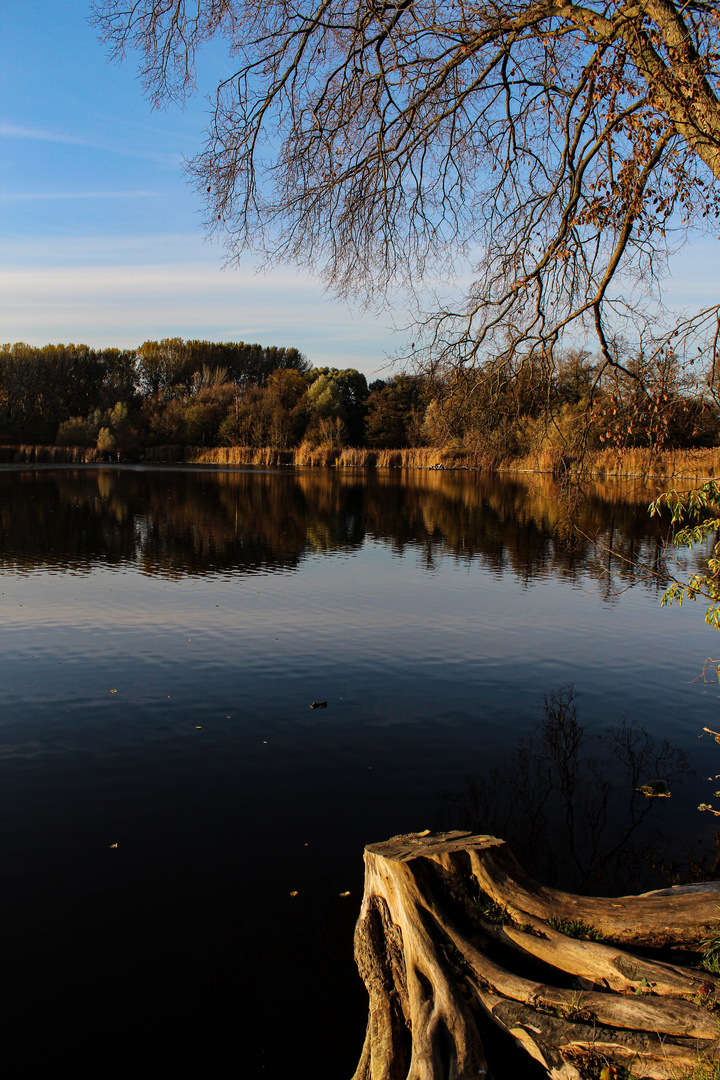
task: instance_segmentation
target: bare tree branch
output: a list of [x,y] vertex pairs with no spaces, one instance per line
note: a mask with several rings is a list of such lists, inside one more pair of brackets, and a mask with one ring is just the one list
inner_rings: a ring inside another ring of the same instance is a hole
[[[235,69],[219,80],[207,145],[188,167],[206,206],[207,229],[224,237],[231,261],[247,248],[314,267],[333,290],[371,301],[402,285],[425,295],[430,280],[452,280],[459,266],[472,265],[475,276],[461,303],[429,303],[425,361],[461,369],[493,355],[534,357],[552,371],[554,349],[571,327],[597,337],[604,367],[625,368],[623,350],[629,337],[657,350],[672,332],[676,357],[683,341],[696,340],[714,372],[713,319],[684,319],[684,339],[661,325],[659,284],[671,243],[689,228],[714,226],[720,214],[720,2],[710,0],[589,0],[585,3],[514,0],[478,4],[449,0],[97,0],[93,18],[114,56],[139,50],[143,82],[154,104],[185,97],[194,87],[196,50],[210,37],[224,34]],[[644,288],[650,308],[638,306]]]

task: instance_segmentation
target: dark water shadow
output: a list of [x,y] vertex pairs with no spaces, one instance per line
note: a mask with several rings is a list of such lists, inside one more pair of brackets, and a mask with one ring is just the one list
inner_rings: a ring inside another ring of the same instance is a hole
[[[692,773],[684,750],[654,736],[638,723],[624,719],[594,734],[580,724],[577,692],[571,684],[545,694],[543,716],[531,735],[520,739],[505,764],[465,778],[461,789],[439,793],[438,827],[466,829],[495,835],[507,841],[524,869],[542,883],[574,892],[601,895],[632,893],[689,880],[702,880],[718,873],[717,851],[698,851],[694,838],[679,839],[673,825],[672,793]],[[669,795],[649,796],[640,789],[649,784],[668,789]]]

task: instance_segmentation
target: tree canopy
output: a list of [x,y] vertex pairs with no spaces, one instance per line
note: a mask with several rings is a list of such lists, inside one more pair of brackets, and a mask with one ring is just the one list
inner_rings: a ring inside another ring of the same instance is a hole
[[[23,442],[52,442],[57,436],[63,445],[95,445],[100,425],[108,425],[114,436],[126,435],[132,426],[127,409],[162,412],[180,398],[192,399],[192,406],[208,398],[223,397],[265,386],[274,372],[276,378],[296,376],[302,385],[312,365],[298,349],[237,342],[214,342],[168,338],[157,341],[145,341],[137,350],[110,348],[95,350],[84,344],[51,344],[38,348],[24,343],[0,344],[0,440]],[[178,441],[174,424],[169,442]],[[182,432],[190,441],[192,432]]]
[[216,342],[168,338],[158,341],[145,341],[138,350],[136,364],[140,391],[150,395],[190,386],[194,381],[202,383],[204,372],[220,372],[228,380],[238,385],[263,385],[271,373],[278,369],[293,369],[301,372],[309,370],[311,366],[306,357],[295,348],[264,347],[260,345],[241,342]]
[[[717,0],[538,0],[499,0],[480,4],[444,0],[96,0],[93,17],[115,56],[138,49],[145,88],[156,105],[195,91],[195,50],[215,34],[226,37],[230,58],[217,90],[207,143],[189,167],[206,205],[208,228],[225,236],[231,258],[259,242],[267,256],[312,263],[334,289],[368,298],[400,284],[421,288],[453,268],[473,272],[463,298],[427,301],[429,358],[462,369],[501,346],[507,355],[538,356],[551,370],[554,347],[572,323],[576,334],[594,333],[604,369],[624,364],[626,348],[682,353],[683,341],[714,359],[718,340],[717,306],[679,322],[662,321],[654,291],[673,243],[696,225],[717,228],[720,167],[720,6]],[[644,287],[650,305],[638,305]]]

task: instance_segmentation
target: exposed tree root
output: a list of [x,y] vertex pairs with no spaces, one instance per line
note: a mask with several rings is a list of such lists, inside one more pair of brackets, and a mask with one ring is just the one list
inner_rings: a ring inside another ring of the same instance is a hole
[[[631,1076],[665,1079],[690,1074],[700,1061],[720,1061],[720,980],[698,968],[655,959],[658,950],[682,951],[693,965],[701,941],[720,926],[720,885],[714,883],[617,898],[580,897],[543,887],[524,873],[503,841],[492,837],[455,832],[400,836],[365,849],[365,892],[355,937],[356,960],[370,997],[366,1038],[354,1080],[457,1080],[490,1076],[480,1035],[494,1023],[506,1031],[556,1079],[574,1080],[602,1062],[624,1067]],[[653,958],[634,954],[634,949],[652,950]]]

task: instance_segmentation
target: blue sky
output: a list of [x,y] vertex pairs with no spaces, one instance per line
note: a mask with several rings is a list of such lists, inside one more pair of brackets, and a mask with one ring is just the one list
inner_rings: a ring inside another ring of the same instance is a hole
[[202,92],[183,110],[154,111],[144,99],[132,55],[121,65],[107,63],[106,52],[88,22],[89,0],[0,0],[0,342],[84,342],[94,346],[135,346],[149,338],[172,336],[256,342],[299,347],[315,365],[355,366],[369,375],[380,372],[407,338],[392,327],[407,321],[405,314],[367,315],[327,296],[316,281],[288,266],[258,276],[251,258],[237,269],[222,270],[222,247],[204,242],[200,209],[182,171],[182,159],[200,149],[207,120],[206,94],[228,66],[221,49],[211,49],[201,62]]
[[[204,241],[199,206],[183,174],[181,161],[201,147],[207,118],[206,95],[229,69],[221,47],[211,47],[200,60],[200,94],[183,110],[153,111],[144,99],[132,55],[122,65],[110,64],[87,19],[90,0],[0,0],[0,341],[83,342],[96,346],[138,346],[144,339],[177,336],[298,346],[315,365],[355,366],[367,374],[382,373],[391,355],[407,345],[406,334],[392,330],[408,321],[403,310],[378,316],[363,314],[324,294],[318,282],[288,266],[263,276],[255,273],[251,257],[237,269],[222,270],[222,248]],[[675,258],[666,297],[674,305],[691,308],[716,302],[720,277],[717,239],[702,239]]]

